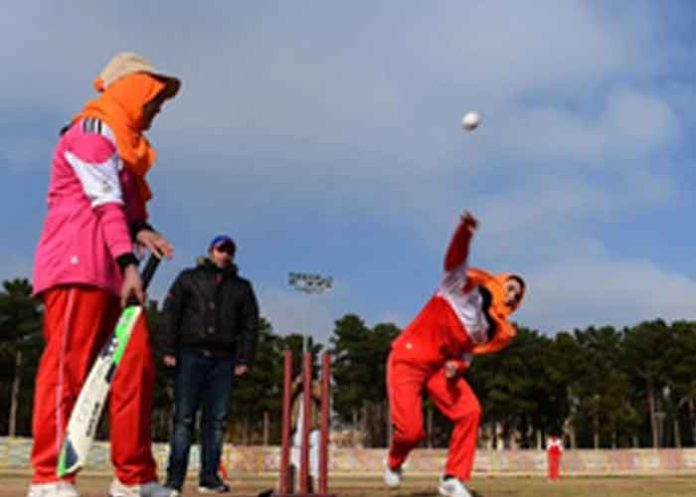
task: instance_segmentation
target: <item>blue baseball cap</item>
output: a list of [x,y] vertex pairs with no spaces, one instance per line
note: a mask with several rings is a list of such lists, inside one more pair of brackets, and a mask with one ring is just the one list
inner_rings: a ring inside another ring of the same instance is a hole
[[209,245],[209,251],[216,247],[229,246],[232,250],[232,255],[236,250],[236,245],[232,239],[232,238],[227,235],[221,234],[214,237],[211,241]]

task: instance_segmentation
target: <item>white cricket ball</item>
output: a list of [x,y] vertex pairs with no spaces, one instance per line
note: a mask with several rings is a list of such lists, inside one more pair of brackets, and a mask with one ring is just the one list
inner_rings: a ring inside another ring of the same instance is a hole
[[465,114],[462,120],[462,126],[466,131],[471,131],[478,127],[481,119],[479,114],[476,112],[470,112]]

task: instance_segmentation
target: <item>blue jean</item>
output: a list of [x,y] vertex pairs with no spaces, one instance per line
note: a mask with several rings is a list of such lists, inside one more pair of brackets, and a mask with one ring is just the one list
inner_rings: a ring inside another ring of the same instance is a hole
[[197,410],[202,406],[202,426],[201,467],[199,475],[199,485],[211,486],[219,482],[218,470],[224,437],[229,397],[233,386],[235,361],[230,358],[212,357],[190,351],[183,351],[178,358],[175,385],[175,407],[167,477],[168,486],[179,489],[183,486],[187,470],[190,446],[192,441]]

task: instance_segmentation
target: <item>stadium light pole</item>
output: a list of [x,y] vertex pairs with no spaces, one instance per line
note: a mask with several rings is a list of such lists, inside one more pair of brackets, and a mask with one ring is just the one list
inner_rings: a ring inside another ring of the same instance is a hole
[[[321,294],[331,289],[333,284],[333,277],[312,273],[290,272],[288,276],[288,283],[297,291],[308,294]],[[308,343],[307,328],[303,332],[303,352],[308,351]]]

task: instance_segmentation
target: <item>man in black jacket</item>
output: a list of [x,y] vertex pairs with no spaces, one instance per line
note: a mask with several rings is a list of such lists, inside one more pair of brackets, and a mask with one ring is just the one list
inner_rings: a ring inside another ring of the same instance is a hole
[[160,324],[160,340],[164,355],[163,360],[167,366],[176,367],[174,420],[168,468],[167,486],[180,492],[185,479],[197,408],[202,407],[202,429],[201,468],[199,476],[199,493],[221,493],[229,491],[229,487],[217,476],[225,430],[228,403],[234,377],[244,375],[251,365],[255,353],[258,331],[258,305],[250,282],[238,276],[236,267],[232,262],[236,249],[233,240],[224,234],[214,237],[209,247],[208,257],[200,260],[197,267],[182,271],[173,284],[165,301]]

